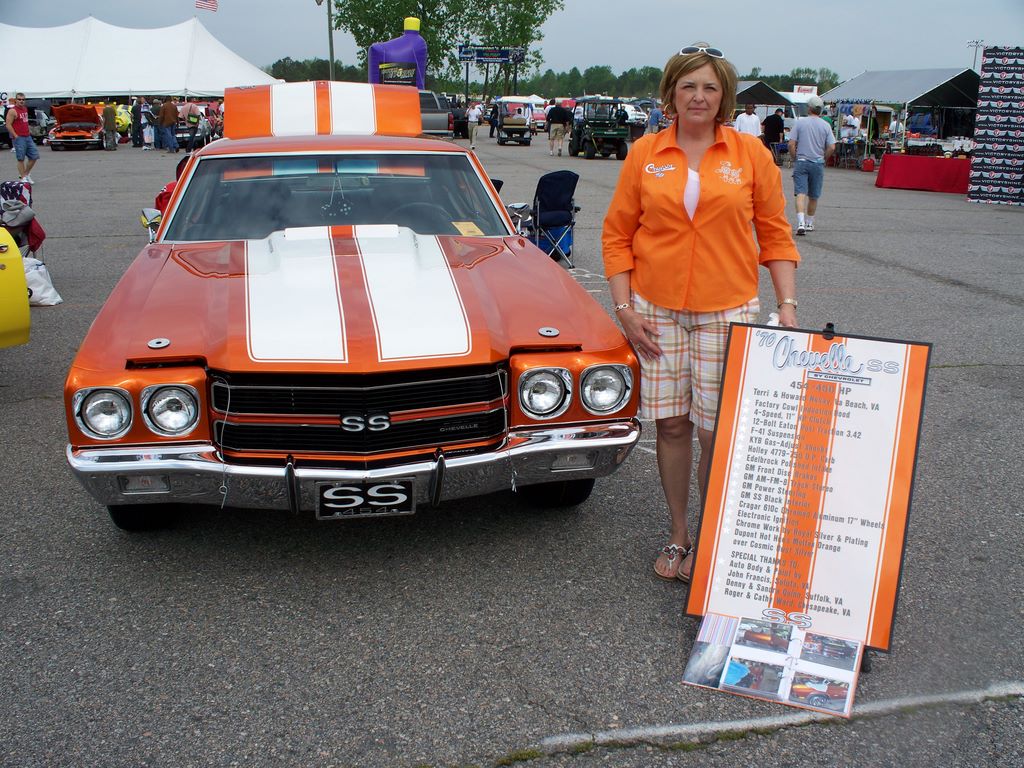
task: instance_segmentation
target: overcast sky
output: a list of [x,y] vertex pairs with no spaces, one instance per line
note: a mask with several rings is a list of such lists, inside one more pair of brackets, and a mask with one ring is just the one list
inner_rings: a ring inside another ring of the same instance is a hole
[[[832,68],[843,80],[868,69],[898,69],[971,66],[974,52],[966,42],[978,38],[990,45],[1024,46],[1024,0],[806,0],[776,4],[756,0],[565,0],[565,8],[547,21],[541,46],[546,67],[559,71],[606,63],[617,73],[628,68],[648,65],[660,67],[678,47],[703,39],[722,49],[743,75],[756,65],[766,73],[784,73],[801,66]],[[257,66],[264,67],[281,58],[328,58],[326,8],[310,0],[219,0],[218,12],[196,10],[194,0],[162,0],[158,3],[129,0],[0,0],[0,22],[12,25],[42,27],[71,23],[89,15],[114,25],[148,28],[175,24],[196,16],[221,42]],[[356,63],[356,44],[347,33],[335,32],[335,56],[346,64]],[[401,19],[395,19],[395,36],[401,33]]]

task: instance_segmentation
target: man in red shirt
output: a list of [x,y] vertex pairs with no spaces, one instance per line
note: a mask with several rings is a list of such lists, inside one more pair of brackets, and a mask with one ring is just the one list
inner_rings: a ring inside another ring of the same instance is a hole
[[28,110],[25,104],[26,98],[24,93],[18,92],[15,98],[15,104],[8,109],[6,116],[6,126],[14,144],[20,181],[28,183],[34,183],[29,174],[37,161],[39,156],[37,148],[33,139],[30,134],[28,119]]

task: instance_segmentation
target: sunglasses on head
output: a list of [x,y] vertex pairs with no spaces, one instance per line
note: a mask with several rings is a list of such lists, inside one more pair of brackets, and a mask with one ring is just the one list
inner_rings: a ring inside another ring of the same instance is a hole
[[679,54],[683,55],[699,53],[703,53],[714,58],[724,58],[724,53],[719,49],[711,47],[699,46],[687,46],[680,49]]

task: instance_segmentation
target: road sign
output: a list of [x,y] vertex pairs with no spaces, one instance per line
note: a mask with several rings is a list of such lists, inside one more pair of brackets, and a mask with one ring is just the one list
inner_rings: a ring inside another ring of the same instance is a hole
[[464,44],[459,46],[459,61],[482,64],[524,63],[525,59],[525,49],[521,47],[485,46]]

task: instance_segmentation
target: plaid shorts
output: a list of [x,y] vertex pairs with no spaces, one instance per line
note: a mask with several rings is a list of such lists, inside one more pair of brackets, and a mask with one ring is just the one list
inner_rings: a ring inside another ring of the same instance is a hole
[[654,339],[664,353],[656,361],[640,357],[641,372],[640,395],[642,416],[653,420],[690,414],[690,420],[700,428],[710,431],[714,429],[729,326],[730,322],[747,323],[756,322],[760,307],[757,296],[739,307],[711,312],[693,312],[686,310],[670,310],[651,303],[641,296],[633,294],[634,309],[648,322],[656,326],[662,335]]

